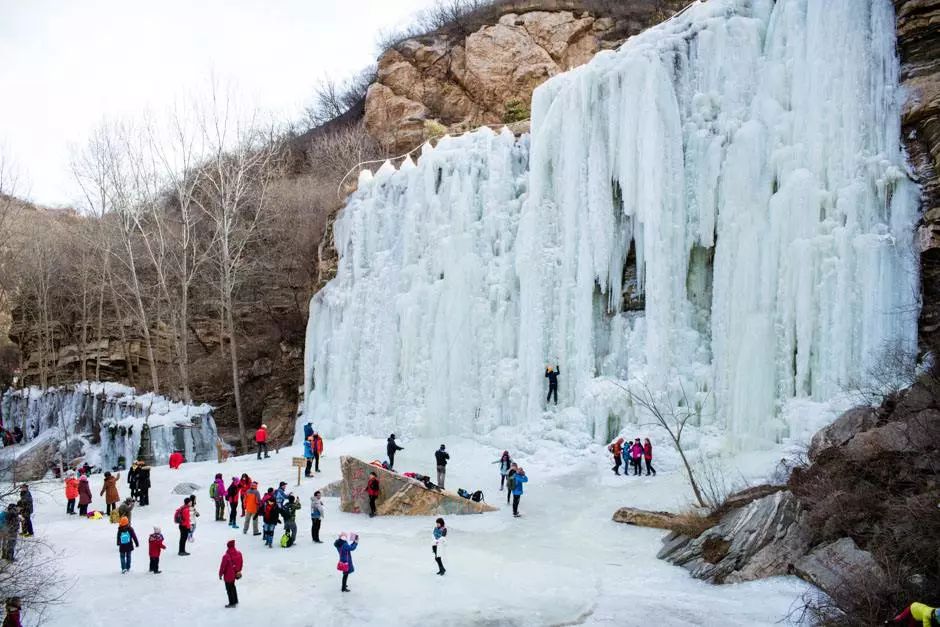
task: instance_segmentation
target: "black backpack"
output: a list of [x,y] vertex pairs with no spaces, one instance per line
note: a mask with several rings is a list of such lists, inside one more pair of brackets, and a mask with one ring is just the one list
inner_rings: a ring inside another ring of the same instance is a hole
[[482,491],[478,490],[477,490],[470,496],[470,500],[471,500],[475,502],[479,502],[484,501],[484,495]]

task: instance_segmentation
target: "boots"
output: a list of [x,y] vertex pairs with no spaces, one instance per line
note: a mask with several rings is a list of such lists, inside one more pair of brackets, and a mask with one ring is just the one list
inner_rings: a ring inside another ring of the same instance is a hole
[[446,569],[444,567],[442,562],[442,558],[439,557],[435,558],[435,559],[439,567],[438,575],[443,575],[446,573]]

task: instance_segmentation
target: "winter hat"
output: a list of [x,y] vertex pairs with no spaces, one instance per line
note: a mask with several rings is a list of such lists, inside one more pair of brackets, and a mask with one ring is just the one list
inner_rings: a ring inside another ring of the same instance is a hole
[[279,483],[279,487],[286,486],[287,484],[286,482],[282,481]]
[[227,543],[227,547],[230,548],[234,548],[236,543],[235,539],[230,539]]
[[238,482],[239,480],[239,478],[235,476],[233,476],[232,479],[232,481]]
[[258,482],[256,481],[252,481],[251,484],[252,487],[256,487],[258,486]]
[[128,517],[124,516],[120,518],[119,523],[120,526],[125,526],[129,524],[129,520]]
[[154,526],[153,529],[154,533],[157,534],[162,534],[161,528],[157,526]]
[[222,479],[223,477],[222,473],[216,473],[215,478],[218,479]]
[[69,470],[67,473],[67,477],[71,478],[75,476],[75,472],[73,470]]
[[261,427],[261,428],[266,429],[267,429],[267,428],[266,424],[262,424]]

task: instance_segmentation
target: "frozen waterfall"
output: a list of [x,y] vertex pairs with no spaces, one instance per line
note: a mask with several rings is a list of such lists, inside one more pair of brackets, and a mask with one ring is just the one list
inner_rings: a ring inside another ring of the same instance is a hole
[[[703,406],[702,421],[724,430],[735,447],[774,442],[789,435],[785,409],[792,399],[828,400],[850,382],[863,380],[886,350],[915,351],[919,266],[912,246],[919,191],[908,178],[900,141],[900,105],[893,11],[890,0],[710,0],[545,84],[534,93],[531,138],[483,130],[425,147],[419,160],[365,175],[334,227],[340,260],[337,277],[312,299],[307,338],[304,417],[328,433],[481,434],[501,425],[528,425],[547,417],[559,427],[600,441],[639,417],[620,387],[641,384],[669,395],[681,389]],[[546,408],[544,370],[548,363],[561,365],[559,409]]]

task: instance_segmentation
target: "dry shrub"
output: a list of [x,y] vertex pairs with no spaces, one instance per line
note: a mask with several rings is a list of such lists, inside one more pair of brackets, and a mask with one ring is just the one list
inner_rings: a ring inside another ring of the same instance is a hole
[[671,521],[671,528],[678,533],[692,538],[696,538],[704,532],[718,523],[718,518],[709,512],[698,509],[691,509],[677,514]]

